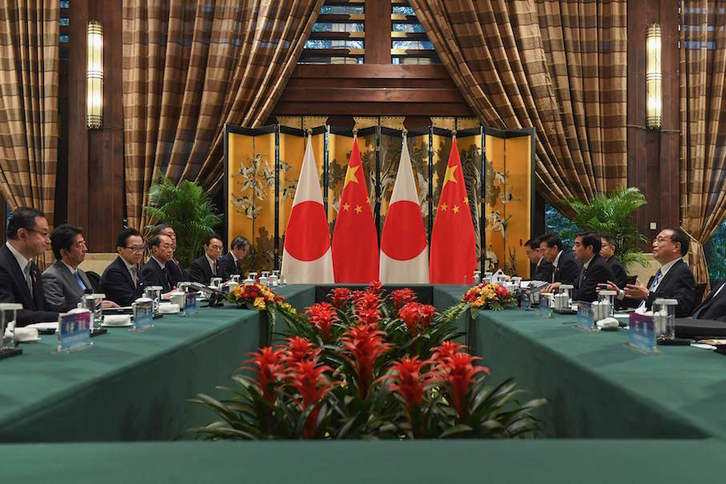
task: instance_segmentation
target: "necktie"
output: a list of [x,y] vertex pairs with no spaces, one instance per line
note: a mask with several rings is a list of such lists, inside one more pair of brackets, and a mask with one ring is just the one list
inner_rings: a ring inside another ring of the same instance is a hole
[[134,267],[132,267],[130,271],[131,277],[132,277],[132,281],[135,287],[138,287],[138,268]]
[[211,263],[211,268],[213,276],[215,276],[217,275],[216,266],[216,262],[214,261],[212,262]]
[[24,270],[24,276],[26,280],[26,283],[30,292],[31,296],[33,295],[33,286],[31,274],[31,264],[32,263],[28,262],[25,267]]
[[75,278],[80,287],[82,291],[85,291],[87,288],[82,279],[78,271],[76,270],[74,273]]
[[578,282],[578,288],[582,287],[582,283],[584,278],[585,271],[585,267],[583,266],[580,272]]
[[662,274],[660,269],[658,269],[649,287],[649,291],[655,291],[661,278]]

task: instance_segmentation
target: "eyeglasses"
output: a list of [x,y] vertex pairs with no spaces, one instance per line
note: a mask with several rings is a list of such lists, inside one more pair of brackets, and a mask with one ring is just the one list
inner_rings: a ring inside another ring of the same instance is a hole
[[666,242],[672,242],[672,240],[671,238],[666,236],[667,237],[662,236],[658,236],[654,238],[653,242],[661,243]]
[[131,252],[139,253],[143,252],[144,248],[144,246],[133,246],[131,247],[125,247],[123,248],[133,251]]

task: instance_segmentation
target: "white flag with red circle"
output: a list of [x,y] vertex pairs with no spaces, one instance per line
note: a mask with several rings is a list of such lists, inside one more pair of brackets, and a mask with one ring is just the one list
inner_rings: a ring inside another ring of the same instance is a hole
[[282,275],[287,282],[296,284],[317,283],[328,284],[334,281],[329,229],[319,182],[319,177],[312,148],[311,136],[308,136],[307,144],[291,212],[286,229],[281,271]]
[[429,261],[426,234],[414,179],[413,171],[408,150],[406,137],[404,135],[400,162],[381,237],[380,268],[380,279],[383,284],[400,283],[429,283]]

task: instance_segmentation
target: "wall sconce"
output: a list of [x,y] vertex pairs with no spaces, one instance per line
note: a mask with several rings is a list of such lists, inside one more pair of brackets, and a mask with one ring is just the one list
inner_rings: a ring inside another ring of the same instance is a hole
[[660,129],[662,125],[662,77],[661,60],[662,34],[660,25],[655,23],[648,26],[646,36],[646,126],[650,129]]
[[102,127],[103,105],[103,31],[101,23],[96,20],[90,20],[88,24],[87,51],[87,127],[90,129],[97,129]]

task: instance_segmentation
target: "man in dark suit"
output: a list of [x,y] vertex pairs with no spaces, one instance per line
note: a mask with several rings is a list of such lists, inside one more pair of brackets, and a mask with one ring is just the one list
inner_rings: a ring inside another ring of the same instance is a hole
[[177,241],[174,229],[169,225],[161,223],[155,226],[151,234],[152,237],[160,234],[168,236],[171,240],[172,244],[172,257],[166,265],[166,270],[169,275],[169,280],[173,287],[177,287],[178,283],[188,280],[179,262],[175,257]]
[[563,245],[559,236],[552,234],[547,234],[541,238],[540,247],[543,257],[549,262],[553,264],[552,276],[550,282],[554,283],[558,282],[562,284],[570,285],[574,285],[580,273],[580,266],[572,254],[563,252]]
[[601,234],[601,246],[600,255],[605,261],[613,276],[612,282],[615,282],[618,287],[625,287],[627,280],[627,274],[620,262],[615,256],[615,247],[612,241],[612,237],[608,234]]
[[50,231],[48,222],[42,212],[32,208],[21,207],[14,210],[7,224],[7,234],[8,240],[5,245],[0,248],[0,302],[7,303],[18,303],[23,305],[23,309],[18,311],[16,318],[16,326],[22,326],[37,322],[58,321],[58,312],[47,310],[45,298],[45,294],[40,271],[32,259],[43,254],[50,246]]
[[244,237],[239,236],[234,237],[230,245],[230,251],[226,254],[218,259],[218,271],[224,279],[228,279],[233,275],[244,275],[242,264],[249,250],[249,241]]
[[[81,228],[67,224],[61,224],[53,229],[50,237],[52,249],[56,259],[55,263],[44,271],[43,276],[47,307],[55,311],[66,312],[77,307],[84,293],[93,293],[93,287],[85,273],[79,266],[85,258],[87,247]],[[103,300],[103,307],[117,307],[117,304],[109,300]]]
[[121,306],[130,306],[137,298],[141,297],[142,293],[138,271],[138,266],[143,257],[144,246],[141,234],[133,228],[123,228],[117,237],[116,248],[118,256],[106,269],[101,278],[101,288],[107,299],[113,301]]
[[[689,267],[681,260],[688,252],[690,240],[687,234],[678,227],[669,227],[663,229],[653,241],[652,250],[655,259],[660,263],[660,267],[654,276],[650,278],[648,284],[644,285],[639,280],[634,284],[625,286],[624,290],[619,290],[618,299],[627,298],[639,303],[637,311],[650,311],[656,298],[677,299],[676,317],[682,318],[691,315],[695,304],[696,290],[696,284],[695,279]],[[611,289],[619,289],[613,284],[609,284]]]
[[212,277],[224,277],[222,273],[218,270],[217,263],[221,255],[223,245],[219,236],[214,234],[208,236],[205,242],[204,247],[205,254],[193,261],[189,269],[189,277],[190,281],[197,282],[208,286]]
[[528,240],[524,243],[524,248],[527,256],[534,267],[530,279],[539,281],[550,282],[552,279],[552,273],[553,267],[551,263],[545,260],[541,253],[540,242],[541,236],[534,239]]
[[723,281],[712,290],[701,305],[697,307],[691,317],[695,319],[704,319],[721,321],[726,322],[726,289],[723,288],[726,286],[726,281]]
[[573,300],[579,301],[592,302],[597,300],[597,289],[599,284],[606,284],[613,276],[608,266],[599,254],[601,247],[601,241],[599,236],[591,232],[582,232],[577,235],[574,242],[573,251],[576,259],[583,265],[578,278],[575,283],[575,288],[573,294]]
[[171,260],[173,253],[172,242],[168,236],[160,234],[151,238],[151,257],[141,270],[141,280],[144,287],[153,286],[157,286],[162,288],[162,293],[169,293],[174,287],[171,282],[169,273],[166,268],[167,263]]

